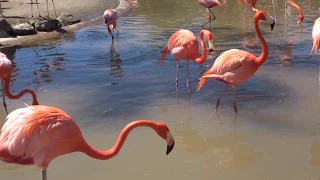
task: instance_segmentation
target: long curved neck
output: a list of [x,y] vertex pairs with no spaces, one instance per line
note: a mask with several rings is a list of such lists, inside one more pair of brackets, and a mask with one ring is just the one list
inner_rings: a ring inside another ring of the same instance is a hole
[[6,96],[11,99],[17,99],[21,98],[24,94],[28,93],[32,95],[33,100],[32,105],[39,105],[35,92],[29,89],[25,89],[22,91],[17,95],[12,95],[9,90],[9,86],[10,82],[11,74],[6,78],[4,80],[4,91]]
[[198,58],[195,59],[195,62],[199,64],[203,64],[207,59],[207,51],[203,38],[204,33],[201,31],[200,34],[200,42],[202,49],[202,56]]
[[260,56],[256,59],[256,63],[260,66],[261,65],[265,62],[268,56],[268,47],[266,42],[261,33],[258,22],[259,21],[258,17],[255,17],[254,21],[254,25],[258,38],[260,41],[262,48],[262,52]]
[[101,160],[106,160],[111,158],[117,155],[121,149],[130,131],[137,127],[142,126],[144,126],[149,127],[154,129],[156,128],[156,124],[153,121],[149,120],[140,120],[129,123],[123,130],[122,130],[116,142],[113,147],[109,150],[105,151],[98,150],[94,148],[89,145],[84,141],[84,144],[80,147],[79,151],[84,153],[93,158]]
[[296,4],[293,0],[289,0],[290,4],[296,8],[298,10],[299,14],[299,20],[301,21],[303,17],[302,11],[299,5]]

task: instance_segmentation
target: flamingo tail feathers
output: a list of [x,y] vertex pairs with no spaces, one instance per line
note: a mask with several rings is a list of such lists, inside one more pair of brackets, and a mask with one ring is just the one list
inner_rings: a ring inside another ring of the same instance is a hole
[[168,48],[168,47],[167,45],[165,49],[162,53],[161,60],[160,59],[160,63],[161,65],[167,53],[169,53]]
[[318,48],[319,50],[320,48],[320,34],[319,34],[314,38],[313,42],[313,46],[310,53],[311,54],[314,49],[315,53],[316,53]]
[[203,74],[202,78],[201,79],[200,77],[200,82],[198,84],[196,91],[199,92],[200,90],[204,85],[207,80],[207,78],[203,78],[203,77],[207,75],[212,74],[209,69],[207,72]]

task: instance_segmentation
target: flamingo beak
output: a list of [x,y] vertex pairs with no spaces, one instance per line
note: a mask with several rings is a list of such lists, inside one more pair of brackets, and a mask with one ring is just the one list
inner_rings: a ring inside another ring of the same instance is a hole
[[212,51],[213,52],[214,47],[213,44],[212,40],[208,40],[209,50],[208,48],[209,55]]
[[167,147],[166,154],[167,155],[173,150],[175,143],[175,142],[171,134],[169,133],[171,132],[167,132],[167,141],[166,139],[167,143]]
[[105,19],[105,24],[107,24],[107,19]]
[[271,30],[273,30],[275,25],[275,24],[274,20],[272,24],[270,24],[271,28]]

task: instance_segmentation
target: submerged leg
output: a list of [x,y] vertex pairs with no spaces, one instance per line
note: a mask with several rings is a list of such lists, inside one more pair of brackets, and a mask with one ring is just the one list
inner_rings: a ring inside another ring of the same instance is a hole
[[229,85],[227,84],[225,88],[218,99],[217,98],[216,106],[216,110],[215,110],[216,112],[220,104],[221,99],[223,95],[226,91],[228,89]]
[[57,15],[54,3],[54,1],[52,0],[52,2],[55,14],[55,15],[57,19]]
[[237,113],[237,109],[236,98],[236,88],[234,88],[233,91],[233,106],[235,113]]
[[47,180],[47,171],[46,170],[42,170],[42,179],[40,180]]
[[187,83],[188,93],[190,93],[190,89],[189,80],[189,61],[187,61]]
[[[211,27],[211,21],[215,20],[216,18],[211,9],[209,8],[208,7],[209,11],[209,21],[202,25],[202,27],[209,23],[210,23],[210,29]],[[212,20],[211,16],[212,14],[213,18]],[[210,13],[211,13],[211,14],[210,15]]]
[[5,100],[4,88],[4,84],[3,80],[1,80],[2,88],[2,93],[3,101],[3,105],[5,109],[6,114],[8,115],[7,106]]
[[178,71],[179,63],[177,61],[176,68],[176,87],[178,87]]

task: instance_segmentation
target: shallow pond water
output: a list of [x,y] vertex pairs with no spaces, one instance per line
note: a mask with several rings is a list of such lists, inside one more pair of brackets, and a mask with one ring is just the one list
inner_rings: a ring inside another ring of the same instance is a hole
[[[253,27],[253,12],[250,20],[250,13],[243,14],[244,4],[229,0],[222,0],[225,12],[218,8],[213,8],[217,18],[212,24],[212,30],[215,50],[203,65],[190,63],[191,96],[186,89],[186,62],[182,60],[179,67],[179,87],[177,96],[175,85],[175,58],[168,54],[162,65],[159,64],[162,51],[172,33],[181,28],[189,28],[199,37],[199,31],[208,18],[208,12],[193,0],[138,0],[138,6],[119,18],[118,25],[120,35],[116,37],[113,45],[103,23],[85,28],[67,36],[45,42],[40,42],[28,47],[7,47],[1,49],[15,64],[11,87],[11,92],[16,93],[25,88],[35,89],[40,104],[55,106],[64,110],[71,115],[80,127],[87,141],[94,146],[101,149],[107,149],[112,146],[121,130],[128,122],[138,119],[150,119],[167,123],[176,139],[176,146],[169,158],[165,154],[165,143],[149,129],[141,128],[134,130],[129,137],[118,156],[107,161],[98,161],[79,153],[59,157],[51,163],[48,172],[48,179],[77,179],[81,180],[94,179],[183,179],[187,180],[202,179],[242,179],[247,180],[268,179],[309,180],[320,179],[320,128],[319,55],[311,54],[312,40],[311,32],[314,20],[319,17],[320,0],[298,0],[294,1],[302,8],[305,18],[301,26],[297,24],[298,16],[296,9],[289,5],[286,23],[284,14],[285,10],[283,1],[275,1],[276,11],[276,26],[272,32],[268,24],[260,22],[260,28],[269,46],[269,57],[253,77],[237,87],[238,114],[236,118],[232,106],[232,88],[222,98],[218,113],[214,113],[217,98],[224,87],[222,83],[211,80],[207,82],[200,92],[195,91],[200,76],[211,67],[215,59],[223,51],[234,48],[242,49],[259,56],[262,50]],[[0,179],[40,179],[40,171],[33,166],[25,167],[0,163]],[[24,106],[23,103],[32,104],[28,95],[18,100],[7,100],[9,111]],[[259,0],[256,7],[274,15],[271,0]],[[1,125],[5,119],[4,111],[0,111]]]

